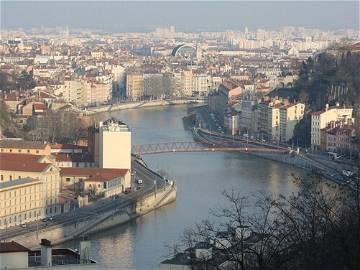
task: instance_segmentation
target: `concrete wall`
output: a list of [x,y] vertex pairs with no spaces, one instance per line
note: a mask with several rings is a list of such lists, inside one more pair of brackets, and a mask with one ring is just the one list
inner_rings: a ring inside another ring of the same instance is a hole
[[50,240],[55,245],[86,235],[105,230],[124,223],[132,219],[145,214],[153,210],[170,203],[176,200],[176,186],[167,185],[165,189],[156,190],[156,198],[154,192],[139,200],[134,204],[128,207],[121,209],[113,209],[100,215],[95,215],[92,217],[65,225],[52,226],[39,231],[37,236],[36,232],[32,232],[6,240],[13,240],[29,248],[35,248],[39,246],[40,240],[44,238]]
[[0,253],[0,269],[7,269],[22,268],[26,268],[28,265],[28,252],[11,252],[7,253]]

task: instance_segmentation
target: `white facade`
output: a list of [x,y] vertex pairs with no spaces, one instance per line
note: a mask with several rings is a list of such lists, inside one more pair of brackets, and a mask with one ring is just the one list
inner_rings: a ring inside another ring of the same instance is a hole
[[131,133],[129,129],[126,124],[119,122],[109,120],[105,122],[100,122],[99,133],[99,162],[100,168],[106,168],[127,169],[131,170]]
[[352,117],[353,109],[351,108],[344,108],[336,107],[328,109],[328,105],[325,110],[312,113],[311,118],[311,148],[317,151],[320,147],[321,141],[321,134],[320,130],[326,127],[329,122],[333,121],[342,121],[340,120],[348,121],[350,118],[352,121]]

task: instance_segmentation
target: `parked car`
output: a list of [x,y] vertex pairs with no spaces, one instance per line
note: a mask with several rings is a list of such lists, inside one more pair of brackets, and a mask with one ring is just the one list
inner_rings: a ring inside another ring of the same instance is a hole
[[124,192],[125,194],[129,194],[131,192],[131,188],[126,188]]
[[43,218],[42,221],[43,222],[47,222],[49,220],[47,218]]
[[20,226],[23,228],[27,228],[27,224],[21,224]]
[[137,182],[139,185],[143,184],[143,180],[142,179],[138,179]]
[[141,186],[137,186],[136,189],[136,190],[140,190],[141,188]]

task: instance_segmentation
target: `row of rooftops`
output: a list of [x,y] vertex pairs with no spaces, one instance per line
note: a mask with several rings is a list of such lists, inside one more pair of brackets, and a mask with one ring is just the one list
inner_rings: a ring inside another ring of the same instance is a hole
[[[40,173],[45,171],[47,167],[54,166],[52,163],[40,163],[45,156],[25,154],[0,153],[0,170],[9,171],[39,172]],[[83,176],[92,181],[108,181],[120,176],[122,177],[125,176],[129,169],[119,169],[97,168],[93,167],[87,168],[67,167],[63,167],[59,168],[60,172],[60,176]]]

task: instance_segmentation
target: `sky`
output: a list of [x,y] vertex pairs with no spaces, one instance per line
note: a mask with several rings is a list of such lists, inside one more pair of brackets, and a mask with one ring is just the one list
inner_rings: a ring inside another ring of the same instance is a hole
[[359,1],[234,1],[230,2],[224,1],[184,1],[180,2],[174,1],[162,1],[158,2],[148,1],[141,2],[113,1],[14,1],[0,0],[1,14],[1,29],[16,28],[20,27],[26,29],[42,26],[46,27],[67,26],[71,28],[88,28],[99,29],[112,32],[135,31],[150,31],[157,27],[173,25],[180,31],[219,31],[227,29],[242,29],[246,26],[250,29],[262,28],[269,29],[277,29],[284,26],[301,26],[327,30],[348,28],[359,29]]

